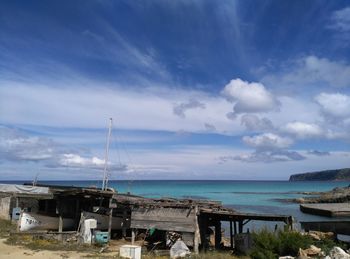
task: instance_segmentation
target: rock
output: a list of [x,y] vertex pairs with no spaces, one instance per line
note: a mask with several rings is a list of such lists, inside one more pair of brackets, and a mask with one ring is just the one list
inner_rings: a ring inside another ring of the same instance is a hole
[[291,256],[283,256],[279,257],[279,259],[295,259],[295,257]]
[[309,248],[302,250],[304,249],[299,248],[298,258],[310,258],[310,256],[321,256],[322,254],[322,249],[317,247],[313,245],[312,244]]
[[314,240],[318,240],[319,241],[323,239],[330,238],[330,239],[334,239],[334,233],[332,232],[326,232],[314,231],[310,231],[306,234],[308,235],[314,239]]
[[307,255],[306,251],[305,253],[303,249],[299,248],[298,257],[296,258],[301,259],[305,259],[309,258]]
[[329,255],[331,259],[350,259],[350,255],[344,251],[344,250],[339,247],[332,247],[334,248],[330,251]]
[[170,251],[170,256],[172,259],[179,258],[183,258],[191,254],[190,250],[189,249],[186,245],[182,240],[177,240],[171,248]]

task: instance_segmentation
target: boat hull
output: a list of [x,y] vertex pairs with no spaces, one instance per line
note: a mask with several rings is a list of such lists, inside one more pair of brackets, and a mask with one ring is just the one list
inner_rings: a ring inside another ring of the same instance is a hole
[[[19,221],[19,230],[22,231],[43,230],[58,230],[59,226],[59,219],[60,218],[56,217],[49,216],[32,213],[22,212]],[[67,218],[63,218],[63,229],[72,229],[74,226],[74,220],[72,219]]]

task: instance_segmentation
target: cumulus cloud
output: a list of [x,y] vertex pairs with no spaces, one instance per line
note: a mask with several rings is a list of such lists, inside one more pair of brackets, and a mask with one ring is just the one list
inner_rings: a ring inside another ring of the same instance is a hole
[[271,121],[268,119],[264,117],[263,118],[259,118],[257,115],[251,114],[243,114],[241,118],[241,124],[245,126],[246,128],[247,129],[253,131],[262,131],[269,130],[273,129],[273,125]]
[[287,125],[282,129],[286,132],[299,138],[321,137],[325,134],[323,129],[319,126],[315,124],[311,124],[297,121],[298,122],[293,122],[287,123]]
[[55,154],[56,150],[60,147],[50,139],[34,136],[29,136],[18,130],[2,126],[0,126],[0,159],[4,159],[12,161],[39,161],[51,159]]
[[[325,58],[321,58],[316,56],[311,55],[283,64],[281,71],[277,73],[264,73],[261,81],[268,85],[274,86],[275,85],[291,90],[298,89],[310,86],[321,86],[342,88],[349,87],[350,77],[350,65],[342,61],[336,61]],[[286,67],[286,69],[282,68]]]
[[225,162],[229,160],[237,160],[245,162],[257,162],[270,163],[274,162],[295,161],[302,160],[306,158],[298,152],[294,151],[287,150],[287,148],[291,146],[294,142],[289,138],[280,136],[276,134],[270,133],[265,133],[258,135],[252,137],[248,136],[243,137],[243,142],[247,145],[254,148],[256,150],[251,153],[247,153],[233,156],[221,157],[221,161]]
[[[56,165],[50,165],[53,166],[61,166],[65,167],[82,168],[96,169],[100,169],[104,168],[105,162],[105,160],[94,156],[95,157],[84,157],[78,154],[73,154],[71,153],[67,154],[62,154],[58,160]],[[125,171],[127,170],[127,166],[122,164],[118,165],[110,162],[108,164],[108,169],[119,170]]]
[[[1,126],[0,129],[0,160],[15,162],[35,162],[40,163],[44,166],[52,168],[65,167],[73,168],[102,169],[104,165],[104,159],[101,159],[95,156],[91,157],[79,154],[79,150],[74,150],[66,147],[48,138],[44,137],[31,136],[20,130]],[[113,163],[109,163],[108,167],[115,170],[126,170],[126,165],[120,165]]]
[[284,137],[282,137],[276,134],[270,133],[266,133],[262,134],[250,137],[251,136],[245,136],[243,137],[243,141],[245,144],[258,150],[270,150],[283,149],[289,147],[293,142],[290,138]]
[[341,120],[350,117],[350,96],[344,94],[336,93],[330,93],[332,94],[325,93],[321,93],[315,97],[316,102],[320,105],[322,113],[330,118],[332,118],[336,120]]
[[266,112],[278,109],[279,103],[277,99],[265,88],[263,84],[254,82],[250,83],[237,78],[232,80],[226,85],[222,91],[223,96],[225,96],[230,102],[234,103],[233,112],[236,113],[245,113]]
[[206,107],[204,103],[202,103],[195,99],[191,99],[187,102],[181,103],[180,104],[176,104],[173,109],[174,114],[175,114],[182,118],[185,118],[185,112],[190,109],[197,109],[195,108],[205,109]]

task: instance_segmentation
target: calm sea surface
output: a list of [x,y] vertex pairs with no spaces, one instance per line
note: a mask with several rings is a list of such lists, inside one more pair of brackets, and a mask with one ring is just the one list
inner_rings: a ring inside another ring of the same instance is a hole
[[[119,192],[123,193],[127,192],[148,197],[166,197],[187,198],[210,199],[220,201],[226,206],[231,207],[244,212],[281,214],[294,216],[297,221],[330,220],[326,218],[300,213],[298,204],[288,203],[280,201],[279,199],[286,199],[306,196],[297,192],[327,191],[337,187],[343,187],[348,186],[350,182],[299,182],[277,181],[232,181],[228,180],[222,181],[176,181],[178,180],[170,181],[154,180],[140,181],[110,181],[109,186],[114,188]],[[72,186],[101,186],[101,181],[46,181],[41,183]],[[252,223],[250,228],[259,227],[259,223]]]

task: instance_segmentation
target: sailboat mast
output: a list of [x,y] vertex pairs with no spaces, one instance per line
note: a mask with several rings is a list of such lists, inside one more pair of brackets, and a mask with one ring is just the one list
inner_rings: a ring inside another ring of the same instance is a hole
[[108,180],[108,174],[107,169],[108,165],[109,149],[110,140],[112,127],[112,118],[110,118],[109,128],[107,138],[106,148],[105,155],[104,173],[102,186],[102,190],[107,190]]

